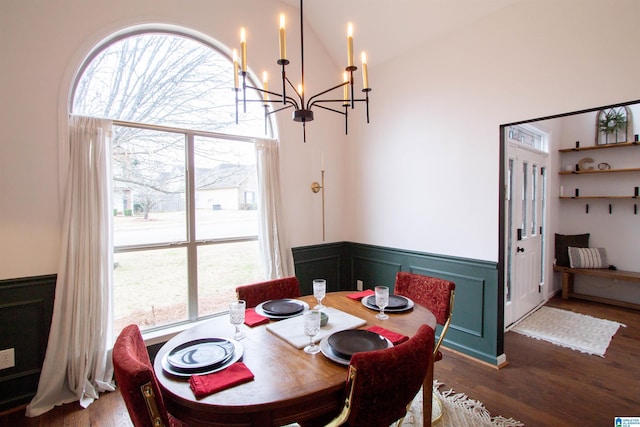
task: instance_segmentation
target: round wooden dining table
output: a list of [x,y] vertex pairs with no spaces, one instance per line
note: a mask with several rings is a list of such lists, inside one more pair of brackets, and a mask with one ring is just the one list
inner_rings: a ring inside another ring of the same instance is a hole
[[[180,344],[209,337],[232,337],[234,330],[228,314],[213,318],[178,334],[162,346],[155,359],[154,368],[168,411],[177,418],[192,426],[280,426],[294,422],[305,423],[337,415],[344,403],[344,390],[347,377],[347,366],[331,361],[321,353],[310,355],[292,345],[268,330],[266,324],[253,327],[240,326],[247,336],[240,341],[244,350],[242,361],[254,373],[254,380],[223,390],[200,399],[196,399],[187,379],[171,375],[164,371],[161,361],[166,353]],[[409,311],[389,314],[389,320],[376,320],[377,312],[365,307],[360,301],[347,297],[355,291],[329,292],[323,301],[324,305],[350,314],[366,321],[365,328],[377,325],[404,335],[413,336],[421,324],[426,324],[435,329],[436,319],[430,311],[417,304]],[[426,391],[431,391],[433,379],[433,363],[423,383]],[[430,422],[431,398],[425,398],[424,415]],[[317,303],[312,295],[298,298],[312,306]]]

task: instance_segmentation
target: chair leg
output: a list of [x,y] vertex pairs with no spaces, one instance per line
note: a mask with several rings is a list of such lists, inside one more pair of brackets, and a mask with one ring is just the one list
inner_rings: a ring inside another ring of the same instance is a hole
[[434,390],[432,393],[432,417],[431,424],[435,423],[441,419],[443,415],[443,406],[440,398]]

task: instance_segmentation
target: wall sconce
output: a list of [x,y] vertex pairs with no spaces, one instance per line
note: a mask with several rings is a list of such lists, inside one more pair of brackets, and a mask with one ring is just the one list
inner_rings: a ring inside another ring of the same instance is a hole
[[312,182],[311,187],[312,192],[315,193],[322,192],[322,240],[325,241],[325,211],[324,182],[324,175],[325,173],[324,168],[323,164],[323,170],[321,170],[321,184],[316,181]]

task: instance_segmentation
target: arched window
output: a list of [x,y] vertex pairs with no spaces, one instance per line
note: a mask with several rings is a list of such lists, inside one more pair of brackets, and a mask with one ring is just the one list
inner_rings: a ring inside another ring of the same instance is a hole
[[212,44],[172,31],[136,31],[108,41],[94,51],[84,64],[75,82],[72,98],[72,113],[113,119],[112,180],[114,235],[114,331],[117,335],[122,327],[134,322],[147,330],[181,322],[186,322],[226,310],[229,301],[235,297],[234,286],[264,279],[257,239],[258,230],[256,208],[257,177],[254,137],[265,136],[265,120],[263,115],[240,114],[240,122],[236,123],[233,65],[231,59]]

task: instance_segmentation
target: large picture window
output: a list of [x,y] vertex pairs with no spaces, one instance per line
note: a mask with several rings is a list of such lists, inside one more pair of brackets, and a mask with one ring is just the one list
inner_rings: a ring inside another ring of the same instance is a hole
[[264,136],[264,116],[247,114],[236,125],[233,86],[233,68],[230,59],[212,46],[195,39],[173,33],[134,33],[106,43],[86,62],[76,82],[72,110],[76,114],[107,118],[114,120],[112,152],[113,252],[114,334],[130,323],[137,323],[144,331],[190,321],[226,310],[229,301],[234,298],[236,285],[264,279],[258,240],[256,153],[253,137]]

